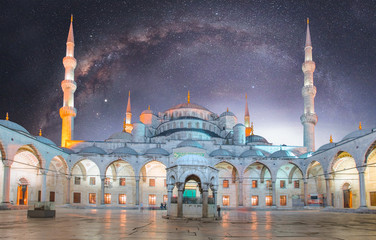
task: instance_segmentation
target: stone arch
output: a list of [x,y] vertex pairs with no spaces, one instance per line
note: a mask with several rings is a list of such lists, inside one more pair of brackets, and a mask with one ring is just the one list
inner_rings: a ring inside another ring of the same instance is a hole
[[60,162],[62,164],[64,172],[63,170],[62,174],[67,175],[69,175],[70,171],[69,167],[67,163],[64,158],[60,155],[57,155],[55,156],[50,160],[52,161],[49,161],[47,167],[46,165],[46,170],[49,171],[50,167],[52,162],[55,161]]
[[[105,168],[104,173],[107,178],[107,173],[110,168],[112,174],[111,175],[114,181],[116,181],[119,176],[119,174],[126,166],[126,168],[130,168],[133,175],[129,177],[135,177],[135,172],[134,168],[131,163],[123,159],[119,158],[119,159],[112,161],[105,166]],[[117,163],[121,164],[122,163],[126,163],[124,164],[127,165],[120,168],[119,166],[118,170],[115,165]]]
[[320,162],[316,160],[312,160],[307,166],[305,179],[307,183],[307,188],[308,192],[306,193],[308,196],[314,194],[318,194],[318,198],[321,199],[323,198],[323,194],[326,194],[325,175],[325,170],[321,163],[322,162]]
[[7,155],[5,149],[1,140],[0,141],[0,156],[1,154],[0,158],[1,156],[0,160],[5,160],[7,159]]
[[244,175],[248,170],[248,169],[251,165],[258,164],[262,165],[263,166],[261,170],[260,177],[260,182],[263,183],[264,181],[266,171],[270,171],[269,172],[271,176],[272,179],[274,177],[272,173],[271,168],[266,164],[262,162],[257,161],[253,161],[247,165],[244,169],[243,173],[241,174]]
[[208,182],[205,176],[205,174],[200,171],[196,169],[191,169],[185,172],[179,177],[179,181],[177,182],[185,183],[185,179],[186,180],[188,176],[193,175],[195,175],[200,179],[201,183],[206,183]]
[[99,172],[99,177],[101,177],[103,173],[102,174],[101,169],[99,165],[93,160],[85,157],[86,158],[82,158],[75,163],[74,162],[73,166],[72,166],[70,171],[71,175],[75,175],[73,173],[74,169],[76,166],[79,167],[83,175],[84,180],[86,180],[87,177],[89,173],[88,174],[88,169],[86,168],[82,162],[87,161],[94,164],[93,166],[97,168]]
[[239,178],[242,176],[242,172],[240,172],[236,166],[234,164],[227,160],[222,159],[222,160],[217,161],[215,162],[213,167],[217,169],[218,167],[218,165],[223,164],[227,164],[232,166],[232,181],[234,182]]
[[26,151],[31,153],[35,156],[38,161],[39,166],[38,167],[39,169],[43,169],[45,166],[45,160],[44,160],[39,152],[35,146],[31,144],[27,144],[29,145],[24,145],[18,148],[18,150],[16,152],[15,156],[20,153]]
[[365,153],[363,158],[364,160],[364,164],[365,166],[368,162],[368,158],[371,157],[371,154],[376,154],[376,151],[374,151],[376,148],[376,141],[373,142],[373,143],[369,145]]

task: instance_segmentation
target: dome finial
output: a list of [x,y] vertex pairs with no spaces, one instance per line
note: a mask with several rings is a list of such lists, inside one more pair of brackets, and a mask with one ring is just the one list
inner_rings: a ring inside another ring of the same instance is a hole
[[359,130],[362,130],[362,126],[360,121],[359,123],[359,128],[358,126]]
[[254,136],[254,129],[253,122],[251,122],[251,128],[250,126],[251,130],[250,132],[252,136],[253,134]]
[[190,91],[188,90],[187,102],[190,103]]
[[307,26],[309,23],[309,18],[307,18]]
[[227,106],[227,112],[229,112],[229,108]]
[[9,121],[9,115],[7,111],[6,113],[6,119],[5,120]]
[[333,139],[331,134],[330,137],[330,143],[333,143]]
[[39,132],[39,136],[42,136],[42,129],[40,127]]
[[73,14],[71,14],[71,22],[73,22]]
[[148,110],[150,110],[150,105],[148,105]]
[[124,118],[123,123],[123,132],[126,132],[126,118]]

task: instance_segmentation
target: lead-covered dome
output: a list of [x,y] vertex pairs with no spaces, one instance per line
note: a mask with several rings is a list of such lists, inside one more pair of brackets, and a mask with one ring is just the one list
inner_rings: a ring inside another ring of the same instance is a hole
[[87,146],[89,147],[85,147],[80,150],[79,153],[98,154],[101,155],[108,154],[103,149],[96,146]]
[[167,110],[167,111],[172,110],[186,108],[190,108],[203,110],[211,112],[206,108],[197,104],[191,103],[183,103],[178,105],[177,105]]
[[148,149],[145,153],[145,155],[159,155],[166,156],[170,155],[168,151],[162,148],[150,148],[152,149]]
[[220,116],[220,117],[231,116],[235,117],[235,114],[229,111],[225,111],[227,112],[223,112]]
[[18,124],[14,122],[7,120],[0,120],[0,125],[2,125],[13,130],[23,132],[29,134],[30,134],[25,128]]
[[328,143],[321,146],[316,152],[324,151],[334,147],[336,146],[336,143],[331,142],[333,143]]
[[36,139],[41,142],[49,145],[56,146],[56,144],[52,141],[49,139],[42,136],[36,136]]
[[131,141],[132,139],[132,134],[128,133],[129,132],[121,131],[123,132],[118,132],[111,135],[106,141],[116,140]]
[[246,143],[254,143],[269,144],[269,143],[264,137],[257,135],[250,135],[246,137]]
[[129,147],[125,146],[126,147],[121,147],[114,150],[111,154],[120,155],[138,155],[138,153],[133,149]]
[[222,148],[215,150],[210,153],[209,155],[212,157],[233,157],[233,154],[229,151],[225,149],[220,149]]
[[352,139],[360,137],[373,132],[373,130],[371,129],[362,129],[360,130],[359,130],[352,132],[344,137],[341,141],[349,140]]
[[203,149],[202,145],[196,141],[192,140],[187,140],[183,141],[177,145],[178,148],[183,147],[191,147]]
[[297,156],[292,152],[288,150],[280,150],[275,152],[268,157],[272,158],[297,158]]
[[265,157],[264,153],[261,150],[257,149],[252,149],[248,150],[244,152],[240,155],[240,158],[255,157]]
[[197,165],[208,166],[209,164],[208,160],[203,157],[198,155],[188,154],[189,155],[185,155],[176,160],[176,165]]

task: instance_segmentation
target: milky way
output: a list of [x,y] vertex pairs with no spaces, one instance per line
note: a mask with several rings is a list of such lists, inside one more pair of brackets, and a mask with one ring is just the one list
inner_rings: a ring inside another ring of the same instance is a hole
[[70,14],[74,13],[75,50],[78,66],[75,73],[78,86],[75,96],[75,105],[78,111],[75,121],[75,139],[104,140],[113,133],[121,130],[124,116],[128,91],[131,91],[133,121],[138,121],[138,115],[150,105],[155,113],[164,111],[173,106],[186,101],[186,94],[190,89],[192,102],[202,105],[219,114],[228,108],[237,115],[239,121],[243,122],[246,93],[248,97],[251,119],[255,125],[255,133],[263,136],[275,144],[287,144],[302,145],[302,128],[299,118],[303,110],[301,91],[303,80],[301,65],[304,59],[305,21],[309,16],[313,47],[313,57],[317,67],[314,76],[317,93],[315,106],[319,121],[316,128],[318,146],[326,143],[331,133],[337,142],[348,132],[356,130],[359,120],[367,128],[376,127],[375,88],[376,35],[375,14],[376,10],[372,1],[342,1],[336,4],[317,1],[232,1],[181,1],[177,3],[152,1],[73,1],[69,4],[17,2],[2,2],[1,31],[5,36],[0,40],[2,71],[0,75],[2,89],[0,115],[9,112],[11,119],[35,134],[42,128],[44,135],[59,143],[61,123],[58,111],[62,104],[62,94],[60,83],[64,77],[64,69],[61,62],[65,52],[65,43],[69,26]]

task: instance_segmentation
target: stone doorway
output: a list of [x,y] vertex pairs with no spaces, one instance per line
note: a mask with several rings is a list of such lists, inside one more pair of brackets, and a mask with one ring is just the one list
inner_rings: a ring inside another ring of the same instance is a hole
[[351,189],[350,184],[346,183],[343,186],[343,196],[344,204],[344,208],[352,208],[352,193]]

